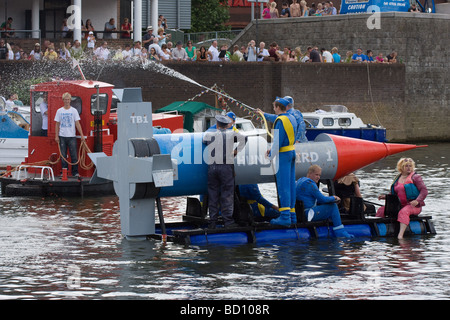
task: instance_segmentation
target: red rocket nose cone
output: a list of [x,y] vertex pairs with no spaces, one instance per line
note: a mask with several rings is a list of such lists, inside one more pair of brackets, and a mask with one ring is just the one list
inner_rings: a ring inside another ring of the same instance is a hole
[[388,156],[413,149],[417,148],[419,146],[408,144],[391,144],[359,139],[333,135],[329,134],[329,135],[335,144],[338,156],[338,167],[334,178],[337,179],[350,173],[382,159]]

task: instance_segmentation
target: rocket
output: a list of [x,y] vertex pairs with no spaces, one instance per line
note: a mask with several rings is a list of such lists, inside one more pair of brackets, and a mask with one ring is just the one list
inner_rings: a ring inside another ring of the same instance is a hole
[[[112,157],[100,152],[88,154],[96,166],[91,182],[104,179],[113,181],[114,188],[119,198],[122,233],[127,237],[139,237],[155,233],[155,203],[162,197],[185,196],[207,194],[207,177],[208,165],[205,161],[205,151],[206,147],[203,143],[203,133],[152,134],[151,103],[133,100],[118,103],[118,139],[114,144]],[[321,134],[312,142],[295,144],[296,160],[296,179],[305,176],[310,165],[317,164],[322,168],[322,179],[337,179],[347,174],[391,155],[420,147],[412,144],[391,144],[325,134]],[[265,156],[270,146],[265,138],[257,136],[249,137],[244,149],[239,152],[234,159],[235,184],[256,184],[274,182],[276,170],[283,163],[278,163],[277,155],[271,160]],[[157,210],[161,220],[163,210]]]
[[[398,144],[384,143],[327,134],[321,134],[313,141],[306,143],[299,143],[295,145],[296,159],[296,180],[306,175],[309,166],[316,164],[322,168],[322,179],[337,179],[391,155],[416,148],[419,146],[408,144]],[[173,181],[173,186],[160,189],[160,197],[207,194],[207,165],[204,160],[205,147],[202,141],[203,133],[186,133],[184,134],[158,135],[153,136],[160,149],[160,153],[171,155],[171,159],[176,161],[178,179]],[[283,165],[278,162],[276,156],[272,162],[265,155],[270,146],[265,138],[258,136],[250,136],[244,149],[234,158],[235,180],[236,185],[275,182],[274,176],[278,166]]]

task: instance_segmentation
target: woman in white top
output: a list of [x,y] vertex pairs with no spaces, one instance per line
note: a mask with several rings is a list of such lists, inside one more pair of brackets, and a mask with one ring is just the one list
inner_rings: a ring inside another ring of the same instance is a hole
[[41,48],[39,43],[36,43],[35,46],[34,51],[33,49],[30,53],[30,60],[41,60],[42,56],[43,58],[43,52],[42,54]]
[[159,53],[161,61],[162,60],[170,60],[171,58],[171,53],[168,49],[166,44],[163,44]]

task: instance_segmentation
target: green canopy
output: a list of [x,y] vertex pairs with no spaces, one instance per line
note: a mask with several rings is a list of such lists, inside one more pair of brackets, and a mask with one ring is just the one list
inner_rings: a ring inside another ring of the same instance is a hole
[[202,118],[213,117],[218,112],[222,112],[222,110],[211,106],[203,102],[189,101],[188,102],[182,101],[177,101],[155,111],[156,113],[176,111],[184,115],[184,129],[190,132],[194,132],[194,118]]

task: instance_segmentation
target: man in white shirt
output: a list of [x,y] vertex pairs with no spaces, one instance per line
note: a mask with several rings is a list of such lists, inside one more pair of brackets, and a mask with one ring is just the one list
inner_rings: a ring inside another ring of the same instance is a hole
[[178,41],[175,48],[172,51],[172,56],[173,60],[182,61],[186,61],[188,57],[187,54],[186,50],[182,47],[182,42],[180,41]]
[[208,50],[208,52],[210,57],[210,61],[220,61],[219,57],[218,44],[216,40],[215,39],[212,43],[212,44]]
[[[82,144],[85,140],[84,135],[79,121],[80,117],[77,110],[71,106],[71,94],[67,92],[62,95],[64,106],[58,109],[55,116],[55,140],[60,146],[62,156],[67,159],[67,148],[69,151],[72,163],[72,176],[77,177],[79,176],[78,171],[78,166],[76,163],[78,162],[77,151],[76,128],[80,134]],[[68,163],[61,157],[62,168],[68,168]]]
[[101,46],[96,49],[94,53],[97,58],[98,59],[103,60],[107,60],[109,57],[110,52],[108,48],[107,47],[107,43],[108,42],[104,41]]
[[269,57],[269,53],[267,49],[265,49],[265,44],[264,42],[260,42],[259,48],[257,48],[257,61],[264,61],[262,60],[266,57]]
[[131,48],[130,44],[126,44],[125,46],[125,50],[122,51],[123,60],[126,61],[131,61],[131,60],[133,53],[131,49]]

